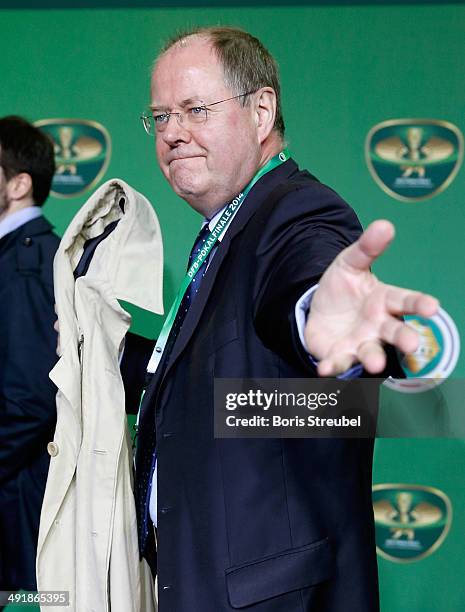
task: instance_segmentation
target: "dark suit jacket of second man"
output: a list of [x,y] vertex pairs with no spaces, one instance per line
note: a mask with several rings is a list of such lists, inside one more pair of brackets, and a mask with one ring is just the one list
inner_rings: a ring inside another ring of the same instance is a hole
[[35,563],[39,521],[49,462],[47,444],[53,437],[56,419],[55,395],[57,390],[47,375],[57,361],[56,351],[57,337],[53,327],[54,322],[53,259],[60,240],[52,231],[52,227],[45,218],[39,217],[28,222],[0,239],[0,590],[36,590]]

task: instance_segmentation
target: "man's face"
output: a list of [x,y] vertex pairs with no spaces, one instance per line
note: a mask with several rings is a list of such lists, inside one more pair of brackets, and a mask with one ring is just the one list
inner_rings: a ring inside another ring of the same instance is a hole
[[[206,216],[211,216],[235,196],[251,179],[260,165],[260,143],[252,104],[243,107],[239,98],[212,106],[205,123],[198,125],[187,125],[186,119],[181,125],[175,116],[171,116],[163,132],[156,134],[156,154],[161,170],[175,192],[195,209]],[[237,94],[226,87],[221,66],[210,44],[203,38],[194,36],[186,39],[185,45],[176,44],[158,60],[152,76],[151,105],[155,115],[165,112],[185,110],[188,106],[208,104],[232,97]]]

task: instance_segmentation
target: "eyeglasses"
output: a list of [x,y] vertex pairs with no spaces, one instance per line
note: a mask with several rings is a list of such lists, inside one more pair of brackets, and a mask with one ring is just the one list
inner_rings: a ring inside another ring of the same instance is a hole
[[251,91],[209,104],[193,105],[187,106],[185,110],[178,112],[164,112],[155,114],[150,110],[143,113],[140,117],[145,131],[149,135],[156,133],[160,133],[164,131],[168,125],[171,116],[175,116],[180,125],[184,125],[189,128],[198,126],[204,124],[207,120],[210,107],[255,93],[254,91]]

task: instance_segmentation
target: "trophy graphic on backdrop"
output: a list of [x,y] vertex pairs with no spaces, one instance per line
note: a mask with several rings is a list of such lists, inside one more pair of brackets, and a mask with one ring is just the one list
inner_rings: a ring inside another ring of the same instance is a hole
[[377,523],[387,525],[390,529],[392,539],[398,539],[405,536],[409,540],[413,540],[415,536],[415,527],[422,525],[432,525],[440,519],[442,514],[440,508],[428,502],[421,502],[415,505],[413,502],[413,496],[410,492],[402,491],[395,496],[396,502],[394,506],[390,501],[384,500],[375,503],[374,506],[375,519]]
[[54,144],[55,154],[57,158],[64,161],[56,168],[56,174],[61,174],[68,172],[72,174],[76,174],[78,161],[90,160],[99,156],[103,149],[102,145],[97,139],[86,136],[78,137],[75,141],[73,127],[69,126],[64,126],[59,128],[58,132],[59,142]]
[[379,484],[373,486],[373,507],[375,522],[377,550],[378,554],[388,560],[403,563],[407,563],[421,559],[431,554],[440,546],[446,537],[452,523],[452,505],[447,495],[438,489],[425,486],[410,484]]
[[460,167],[463,156],[463,137],[459,129],[449,122],[426,119],[398,119],[383,122],[373,127],[366,137],[365,154],[368,167],[374,179],[387,194],[401,201],[413,202],[430,198],[444,190],[452,182]]
[[92,188],[102,177],[106,170],[110,159],[111,149],[110,137],[106,129],[101,125],[92,121],[72,119],[51,119],[36,122],[35,124],[48,134],[53,141],[55,154],[56,170],[52,185],[52,195],[62,198],[68,198],[77,196]]
[[452,143],[444,138],[432,137],[425,141],[424,137],[425,131],[422,127],[409,127],[406,132],[406,137],[404,141],[398,136],[390,137],[382,140],[375,146],[375,150],[379,157],[385,160],[398,162],[403,173],[402,177],[409,177],[416,173],[419,177],[424,177],[429,164],[447,159],[455,151]]

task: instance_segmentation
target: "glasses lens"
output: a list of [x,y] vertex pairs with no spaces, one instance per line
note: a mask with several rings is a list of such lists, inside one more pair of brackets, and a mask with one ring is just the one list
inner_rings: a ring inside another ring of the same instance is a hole
[[195,106],[189,108],[185,111],[185,115],[189,124],[201,124],[205,122],[207,118],[207,110],[205,106]]

